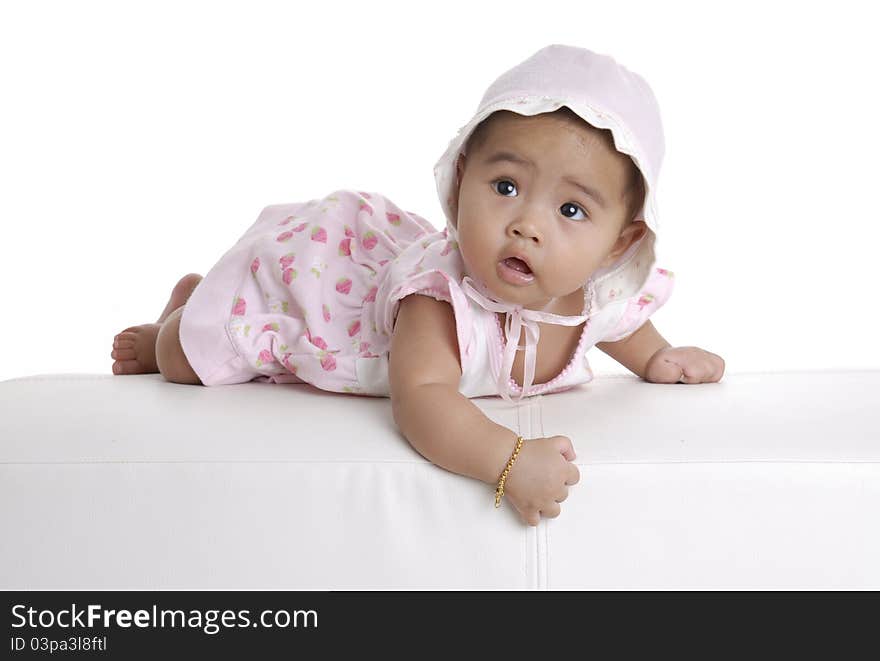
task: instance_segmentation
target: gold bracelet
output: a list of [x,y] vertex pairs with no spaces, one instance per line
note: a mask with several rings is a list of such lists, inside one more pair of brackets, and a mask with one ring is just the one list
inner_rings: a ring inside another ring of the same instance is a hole
[[504,492],[504,488],[506,480],[513,464],[517,458],[523,443],[523,437],[518,435],[517,439],[516,446],[504,470],[501,475],[496,489],[495,498],[495,506],[496,508],[500,507],[500,502]]

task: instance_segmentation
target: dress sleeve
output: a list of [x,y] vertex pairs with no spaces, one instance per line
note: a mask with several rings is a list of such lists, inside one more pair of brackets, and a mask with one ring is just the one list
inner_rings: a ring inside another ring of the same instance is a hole
[[382,311],[376,324],[382,334],[391,337],[401,299],[412,294],[428,296],[450,304],[454,310],[461,362],[463,368],[469,359],[473,340],[471,331],[472,323],[468,301],[459,284],[463,267],[455,242],[447,241],[441,233],[437,234],[409,247],[390,264],[388,275],[380,286],[376,298]]
[[640,328],[654,312],[664,305],[671,295],[674,285],[674,273],[661,268],[654,268],[649,277],[640,291],[628,299],[622,317],[616,326],[604,336],[600,342],[615,342],[626,338]]

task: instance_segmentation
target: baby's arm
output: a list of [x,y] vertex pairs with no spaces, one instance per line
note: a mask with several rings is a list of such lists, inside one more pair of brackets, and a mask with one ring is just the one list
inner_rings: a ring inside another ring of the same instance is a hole
[[[421,295],[410,295],[401,301],[391,343],[389,370],[392,408],[395,422],[412,446],[429,461],[452,472],[478,479],[495,486],[516,445],[517,435],[505,427],[495,423],[458,390],[462,371],[459,356],[454,313],[450,304]],[[575,455],[570,438],[558,435],[554,437],[531,439],[524,443],[505,483],[504,493],[525,523],[537,526],[542,515],[550,518],[560,516],[560,504],[568,496],[568,487],[579,482],[579,472],[574,463]]]
[[414,448],[431,462],[448,470],[495,485],[516,444],[516,433],[488,419],[483,412],[458,391],[461,371],[454,313],[450,304],[422,295],[410,295],[401,300],[392,338],[389,361],[389,378],[394,419],[401,431]]
[[[516,445],[517,435],[505,427],[495,423],[458,390],[462,371],[459,354],[454,313],[450,304],[421,295],[410,295],[401,301],[391,343],[389,370],[392,408],[395,422],[412,446],[429,461],[447,470],[495,485]],[[541,516],[553,518],[560,515],[560,503],[568,496],[568,487],[579,482],[579,471],[573,462],[576,457],[569,437],[558,436],[530,439],[524,443],[506,479],[504,493],[525,523],[537,526]]]
[[660,350],[672,346],[657,331],[649,319],[642,326],[629,336],[616,342],[602,342],[595,344],[598,348],[622,365],[643,379],[646,378],[648,361]]
[[596,343],[598,348],[644,380],[655,383],[674,383],[681,382],[693,384],[718,381],[722,378],[725,367],[724,360],[719,356],[696,347],[673,347],[656,330],[649,319],[641,327],[628,337],[616,342]]

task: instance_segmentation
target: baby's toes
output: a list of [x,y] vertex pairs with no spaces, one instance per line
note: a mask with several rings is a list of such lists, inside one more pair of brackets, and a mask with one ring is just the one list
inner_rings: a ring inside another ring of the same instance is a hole
[[119,346],[119,342],[125,345],[133,345],[139,333],[139,329],[133,328],[121,332],[114,337],[114,347]]
[[115,337],[113,343],[113,349],[111,353],[111,358],[125,360],[133,359],[135,355],[134,349],[135,345],[135,333],[122,332]]
[[136,350],[132,347],[127,347],[125,348],[116,348],[112,350],[110,356],[115,360],[125,361],[126,360],[132,360],[136,359]]
[[114,337],[112,350],[110,356],[114,361],[112,368],[114,374],[130,374],[153,373],[158,372],[155,355],[155,346],[160,324],[145,324],[140,326],[130,327],[122,331]]
[[122,374],[135,374],[143,372],[143,370],[140,365],[136,360],[118,360],[112,364],[112,372],[117,375]]

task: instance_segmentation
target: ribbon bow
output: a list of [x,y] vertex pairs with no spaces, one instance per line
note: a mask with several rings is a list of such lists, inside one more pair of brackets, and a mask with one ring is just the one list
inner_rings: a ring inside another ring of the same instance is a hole
[[[506,342],[503,353],[502,366],[497,376],[498,391],[501,397],[509,402],[514,402],[509,393],[509,384],[516,350],[525,350],[525,360],[523,386],[516,402],[521,401],[533,384],[536,359],[536,350],[540,334],[538,322],[569,326],[574,326],[587,321],[588,316],[566,316],[527,309],[519,305],[503,303],[487,298],[473,286],[474,282],[468,275],[462,279],[462,288],[467,296],[489,312],[505,312],[505,328]],[[526,347],[517,345],[523,326],[526,332]]]

